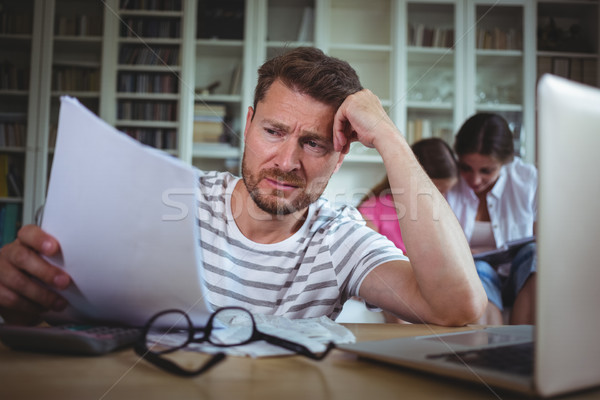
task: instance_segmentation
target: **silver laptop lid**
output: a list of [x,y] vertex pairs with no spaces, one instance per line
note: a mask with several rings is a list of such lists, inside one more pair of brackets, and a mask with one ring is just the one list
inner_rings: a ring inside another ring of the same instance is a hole
[[535,380],[538,392],[544,395],[552,395],[588,386],[600,384],[600,345],[597,340],[600,329],[600,240],[600,180],[598,176],[598,163],[600,159],[600,90],[546,74],[538,83],[538,124],[539,210],[537,231],[538,249],[536,363]]

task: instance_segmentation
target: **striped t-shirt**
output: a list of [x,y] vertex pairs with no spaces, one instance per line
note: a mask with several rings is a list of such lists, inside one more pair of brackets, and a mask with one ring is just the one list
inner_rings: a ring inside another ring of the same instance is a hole
[[303,318],[325,316],[335,319],[340,312],[345,301],[352,296],[357,296],[363,279],[374,268],[384,262],[406,258],[393,243],[366,226],[358,211],[352,207],[334,208],[326,199],[322,198],[310,205],[307,218],[302,227],[289,238],[275,244],[262,244],[251,241],[240,232],[234,220],[230,201],[233,190],[239,179],[228,173],[199,171],[199,220],[201,248],[203,257],[206,298],[213,309],[225,306],[242,306],[256,313],[264,314],[283,315],[290,318]]

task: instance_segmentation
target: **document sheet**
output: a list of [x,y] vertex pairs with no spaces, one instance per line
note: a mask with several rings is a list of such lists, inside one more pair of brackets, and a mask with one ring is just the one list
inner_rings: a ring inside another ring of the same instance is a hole
[[139,326],[155,313],[170,308],[178,308],[188,313],[199,326],[206,321],[209,311],[202,289],[202,263],[196,214],[197,177],[194,169],[166,153],[141,144],[107,124],[72,98],[62,97],[57,138],[42,224],[43,229],[58,239],[62,249],[61,256],[49,260],[69,273],[74,283],[61,293],[70,303],[69,309],[58,315],[49,315],[51,320],[95,320]]
[[[354,343],[356,339],[353,333],[347,328],[333,321],[325,316],[301,319],[292,319],[282,316],[253,314],[256,324],[256,328],[261,332],[282,338],[303,345],[311,351],[317,353],[324,351],[329,341],[338,344]],[[282,347],[259,340],[243,345],[231,347],[214,346],[207,342],[192,343],[187,346],[185,350],[207,353],[214,353],[223,352],[229,355],[238,356],[247,356],[255,358],[290,355],[295,353]],[[252,323],[248,319],[237,319],[233,321],[219,320],[221,328],[217,329],[212,333],[213,339],[220,343],[243,342],[247,336],[246,327]],[[157,340],[163,343],[176,345],[182,341],[183,332],[163,333],[155,334]],[[150,339],[155,339],[151,334]]]

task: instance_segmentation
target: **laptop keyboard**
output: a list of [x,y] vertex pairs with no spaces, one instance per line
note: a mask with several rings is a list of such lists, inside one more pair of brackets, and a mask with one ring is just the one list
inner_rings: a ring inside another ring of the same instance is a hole
[[483,349],[428,355],[427,358],[432,359],[443,359],[446,361],[474,367],[481,367],[521,375],[532,375],[533,371],[533,341],[527,343],[503,346]]

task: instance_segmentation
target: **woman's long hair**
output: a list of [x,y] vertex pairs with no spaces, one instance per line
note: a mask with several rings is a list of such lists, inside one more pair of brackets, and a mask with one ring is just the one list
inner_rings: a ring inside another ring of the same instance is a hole
[[[435,179],[444,179],[454,177],[458,177],[458,171],[456,158],[450,146],[443,140],[439,138],[427,138],[414,143],[411,148],[417,159],[430,178]],[[370,190],[368,194],[360,201],[359,206],[370,198],[386,194],[391,192],[391,190],[387,174],[382,180]]]

